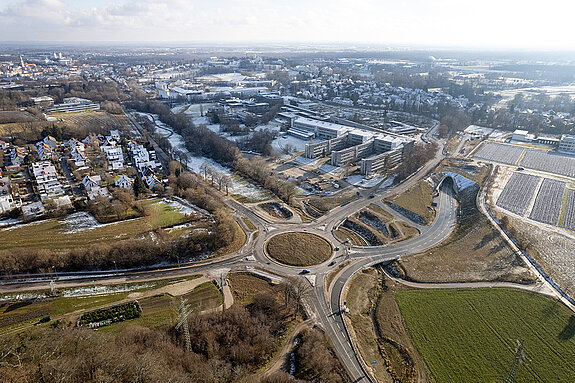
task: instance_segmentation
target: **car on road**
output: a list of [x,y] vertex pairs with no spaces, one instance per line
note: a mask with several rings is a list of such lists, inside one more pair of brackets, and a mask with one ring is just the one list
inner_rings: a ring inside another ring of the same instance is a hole
[[302,270],[299,274],[303,275],[305,274],[309,274],[310,272],[310,270],[306,269]]
[[331,262],[327,265],[330,266],[330,267],[334,265],[335,265],[336,261],[335,260]]

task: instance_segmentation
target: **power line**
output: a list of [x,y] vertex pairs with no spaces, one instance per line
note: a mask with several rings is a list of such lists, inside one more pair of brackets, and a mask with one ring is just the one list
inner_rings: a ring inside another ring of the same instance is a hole
[[185,342],[185,348],[186,352],[191,352],[191,341],[189,329],[188,319],[189,315],[192,311],[191,306],[187,303],[187,299],[180,298],[180,304],[178,307],[178,322],[175,327],[176,330],[182,329],[184,334]]
[[505,379],[504,383],[515,383],[515,379],[518,368],[520,364],[525,358],[524,351],[523,340],[519,340],[521,341],[518,341],[518,345],[515,353],[515,357],[506,379]]

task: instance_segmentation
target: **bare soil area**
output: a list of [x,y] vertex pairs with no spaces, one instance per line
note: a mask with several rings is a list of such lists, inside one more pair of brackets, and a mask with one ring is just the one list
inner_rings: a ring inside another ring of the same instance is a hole
[[395,299],[395,291],[408,288],[388,279],[381,273],[374,269],[368,269],[356,275],[350,283],[347,295],[347,300],[350,311],[349,315],[350,329],[358,345],[363,358],[380,382],[428,382],[430,379],[424,363],[412,342]]

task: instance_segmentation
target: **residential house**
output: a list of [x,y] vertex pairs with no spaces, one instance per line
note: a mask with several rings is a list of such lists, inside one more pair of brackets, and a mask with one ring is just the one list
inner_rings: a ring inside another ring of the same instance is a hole
[[53,148],[49,145],[43,142],[39,142],[34,146],[36,146],[37,154],[40,161],[44,161],[49,160],[54,156],[54,148]]
[[50,136],[46,136],[43,140],[42,142],[44,143],[53,149],[54,149],[58,146],[58,142],[57,141],[54,137]]
[[20,199],[14,200],[10,188],[10,179],[7,177],[2,177],[0,180],[0,215],[21,206],[21,202]]
[[103,188],[98,186],[99,187],[96,187],[86,191],[87,197],[91,200],[95,199],[96,197],[100,196],[108,198],[111,198],[111,195],[106,187]]
[[124,165],[124,161],[123,154],[121,147],[118,147],[110,145],[106,145],[101,147],[105,154],[108,164],[108,170],[118,170],[123,169]]
[[134,179],[122,174],[115,182],[114,186],[129,189],[133,188]]
[[89,191],[89,190],[100,187],[101,183],[101,177],[98,175],[86,175],[82,181],[81,182],[81,183],[85,190]]
[[25,150],[23,148],[19,147],[14,147],[10,153],[10,163],[12,167],[18,167],[24,163],[24,160],[27,154]]
[[143,177],[143,180],[146,185],[149,189],[151,189],[155,186],[159,184],[161,184],[161,182],[157,177],[155,174],[151,174]]
[[110,137],[117,142],[119,142],[121,138],[120,135],[119,130],[111,130],[110,133]]
[[22,206],[22,212],[24,217],[29,219],[36,218],[42,216],[46,213],[46,211],[42,203],[38,201],[27,205]]
[[31,164],[30,172],[36,180],[38,193],[43,201],[47,199],[63,195],[65,194],[62,184],[58,180],[58,174],[55,167],[48,161],[42,161]]
[[85,154],[83,150],[81,150],[79,146],[78,146],[71,150],[71,157],[76,167],[81,167],[86,165],[88,161],[88,159]]
[[155,152],[151,152],[146,149],[143,145],[139,145],[131,141],[128,144],[128,150],[132,159],[134,167],[141,173],[145,168],[158,168],[162,165],[156,160]]

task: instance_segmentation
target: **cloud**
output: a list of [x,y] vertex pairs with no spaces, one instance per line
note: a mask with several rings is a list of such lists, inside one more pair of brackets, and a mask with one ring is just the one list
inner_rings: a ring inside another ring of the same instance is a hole
[[492,47],[497,46],[575,48],[575,42],[570,37],[570,22],[565,18],[575,10],[575,5],[561,0],[547,0],[544,6],[537,2],[513,0],[504,1],[498,0],[471,1],[455,0],[294,0],[287,1],[263,0],[84,0],[14,0],[8,5],[0,8],[0,37],[6,40],[140,41],[284,41],[323,42],[369,42],[403,44],[450,45]]
[[16,21],[28,24],[37,21],[43,21],[48,22],[52,20],[55,22],[60,21],[67,18],[69,12],[66,4],[59,0],[25,0],[7,7],[4,10],[0,10],[0,18],[6,21]]

